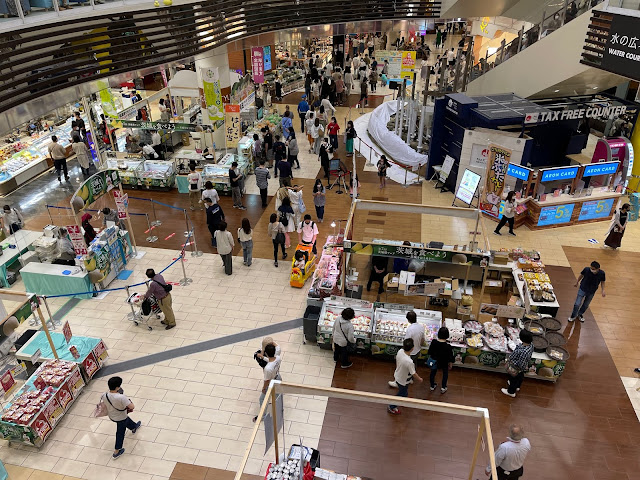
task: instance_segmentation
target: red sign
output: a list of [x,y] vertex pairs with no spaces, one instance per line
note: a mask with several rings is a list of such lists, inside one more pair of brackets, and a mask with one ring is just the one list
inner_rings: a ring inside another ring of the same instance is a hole
[[264,68],[263,47],[251,47],[251,55],[252,73],[253,81],[257,84],[264,83]]
[[123,219],[127,218],[128,197],[128,193],[122,193],[118,190],[114,190],[113,192],[116,205],[117,206],[118,216],[119,219]]
[[84,368],[86,374],[88,378],[92,378],[93,376],[99,368],[98,363],[92,351],[88,353],[90,354],[83,360],[82,364]]
[[71,380],[69,379],[60,387],[56,395],[56,398],[62,408],[66,411],[68,405],[73,401],[73,397],[71,391]]
[[66,341],[69,345],[71,339],[73,335],[68,321],[66,321],[63,327],[63,333]]
[[93,353],[98,361],[100,368],[104,363],[104,362],[108,356],[107,350],[105,345],[101,339],[100,341],[96,346],[93,351]]
[[44,389],[46,386],[46,384],[42,378],[43,377],[38,376],[34,381],[33,384],[36,389]]
[[78,255],[86,255],[88,252],[84,239],[80,226],[76,225],[68,225],[64,227],[68,232],[69,237],[73,245],[75,253]]
[[51,432],[52,429],[46,418],[46,417],[43,411],[41,411],[33,422],[32,427],[37,435],[43,440],[45,439],[47,435]]
[[52,428],[55,426],[59,419],[64,413],[64,411],[56,399],[56,397],[52,397],[51,399],[45,407],[44,412],[46,418]]
[[85,384],[83,379],[78,368],[75,368],[71,374],[67,384],[74,398],[76,398],[81,390]]
[[5,393],[5,394],[9,392],[13,387],[16,383],[12,373],[10,369],[0,378],[0,382]]

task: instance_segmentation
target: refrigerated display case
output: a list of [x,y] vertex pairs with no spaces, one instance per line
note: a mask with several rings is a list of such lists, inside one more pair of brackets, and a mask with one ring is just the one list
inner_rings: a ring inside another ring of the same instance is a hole
[[170,190],[174,187],[176,176],[176,171],[174,161],[148,160],[143,162],[142,169],[138,171],[139,178],[138,185],[146,189],[161,190]]
[[[408,310],[397,310],[377,307],[375,313],[372,340],[372,354],[377,355],[387,355],[394,356],[402,345],[409,323],[406,318],[406,314]],[[426,345],[423,345],[420,353],[419,358],[425,358],[427,354],[429,344],[433,339],[437,338],[437,333],[442,324],[442,313],[438,311],[412,309],[416,314],[418,323],[424,326]]]
[[349,307],[353,309],[355,313],[355,318],[351,321],[354,327],[356,343],[355,347],[358,351],[365,352],[369,352],[371,347],[371,337],[374,314],[373,303],[366,301],[344,297],[333,296],[324,299],[318,323],[317,338],[318,345],[322,348],[331,348],[334,322],[345,308]]
[[254,168],[253,163],[253,154],[252,154],[254,142],[253,138],[247,136],[243,136],[238,142],[237,153],[238,151],[238,162],[246,162],[248,166],[248,171],[250,174],[253,173]]
[[107,159],[106,164],[108,169],[116,169],[118,170],[123,187],[136,188],[138,184],[139,172],[143,167],[143,160],[117,158],[119,159]]
[[[236,161],[236,155],[232,154],[225,154],[217,164],[213,165],[206,165],[202,171],[202,182],[211,181],[216,190],[224,194],[230,194],[231,190],[229,179],[229,171],[233,162]],[[238,167],[240,171],[245,177],[245,182],[248,169],[248,161],[238,159]]]

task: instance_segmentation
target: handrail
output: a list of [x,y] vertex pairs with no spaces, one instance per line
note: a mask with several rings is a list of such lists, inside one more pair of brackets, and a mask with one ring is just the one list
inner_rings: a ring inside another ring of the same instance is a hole
[[483,75],[489,71],[532,45],[545,36],[560,28],[565,24],[581,15],[586,13],[605,0],[587,0],[587,5],[585,9],[577,11],[576,15],[572,18],[568,18],[567,13],[568,6],[571,2],[568,0],[564,0],[564,6],[548,15],[543,10],[542,21],[534,25],[525,32],[521,28],[517,38],[508,43],[502,42],[501,46],[492,54],[479,59],[470,70],[467,84]]

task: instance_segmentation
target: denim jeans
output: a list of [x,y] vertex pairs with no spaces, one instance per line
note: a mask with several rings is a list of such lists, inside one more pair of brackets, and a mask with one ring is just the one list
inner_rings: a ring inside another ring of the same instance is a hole
[[324,211],[325,207],[323,206],[315,206],[315,207],[317,218],[319,221],[323,220],[324,216]]
[[596,292],[589,294],[580,289],[578,291],[576,300],[571,314],[571,318],[575,318],[580,315],[581,317],[588,308]]
[[115,446],[115,450],[120,450],[122,447],[125,435],[126,429],[132,430],[136,427],[136,423],[128,417],[124,420],[115,422],[117,426]]
[[443,388],[447,388],[447,384],[449,371],[448,368],[448,363],[447,365],[446,363],[444,368],[437,368],[431,369],[430,378],[430,384],[432,387],[436,384],[435,380],[438,369],[441,369],[443,374],[442,383],[441,387]]
[[253,241],[249,240],[244,242],[240,242],[242,247],[243,253],[243,257],[244,263],[246,263],[249,267],[252,263],[252,257]]
[[[397,396],[404,397],[408,397],[408,391],[409,385],[402,385],[398,383],[398,391],[396,395]],[[389,409],[394,409],[398,407],[395,405],[389,405]]]

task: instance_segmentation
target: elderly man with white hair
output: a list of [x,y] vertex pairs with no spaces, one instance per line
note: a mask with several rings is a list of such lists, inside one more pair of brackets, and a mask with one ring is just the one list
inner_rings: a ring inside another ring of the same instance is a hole
[[[506,442],[502,443],[495,452],[495,461],[497,469],[498,478],[493,480],[518,480],[523,474],[523,466],[525,459],[531,448],[530,442],[524,436],[524,430],[521,425],[511,424],[509,428],[509,435]],[[489,464],[486,469],[487,476],[491,476],[491,469]]]

